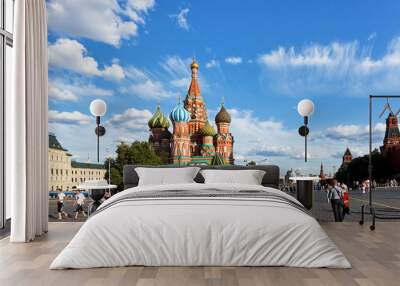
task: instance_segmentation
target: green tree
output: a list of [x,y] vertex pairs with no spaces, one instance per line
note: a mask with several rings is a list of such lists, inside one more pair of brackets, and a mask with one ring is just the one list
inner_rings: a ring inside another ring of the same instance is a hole
[[131,144],[121,143],[117,146],[116,153],[116,158],[106,159],[104,165],[107,171],[105,177],[108,180],[109,175],[108,170],[109,164],[110,162],[111,176],[111,183],[117,185],[117,190],[119,191],[123,190],[123,167],[130,164],[135,165],[159,165],[163,163],[161,158],[155,153],[151,145],[147,142],[136,141]]

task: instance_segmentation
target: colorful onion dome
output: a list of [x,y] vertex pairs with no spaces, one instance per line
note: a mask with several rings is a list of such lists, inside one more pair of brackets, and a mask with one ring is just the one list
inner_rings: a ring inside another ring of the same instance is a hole
[[202,136],[213,136],[217,133],[216,132],[214,128],[209,122],[208,120],[205,125],[199,132]]
[[174,122],[189,122],[190,120],[190,115],[188,111],[186,110],[182,104],[183,103],[179,103],[172,111],[170,115],[170,119]]
[[170,124],[168,118],[162,114],[161,109],[160,111],[160,106],[157,106],[157,110],[156,111],[152,117],[148,122],[148,126],[151,128],[169,128]]
[[218,123],[231,123],[231,117],[230,115],[225,108],[224,105],[222,105],[220,110],[217,114],[215,118],[215,122]]

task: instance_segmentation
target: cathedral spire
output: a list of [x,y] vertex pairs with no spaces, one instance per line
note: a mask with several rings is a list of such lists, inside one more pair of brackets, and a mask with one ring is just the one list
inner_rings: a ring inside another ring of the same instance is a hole
[[320,171],[320,175],[318,176],[322,179],[325,178],[324,169],[323,168],[323,164],[321,161]]
[[199,65],[198,63],[194,58],[190,66],[192,74],[191,72],[191,75],[192,79],[190,84],[188,92],[188,96],[199,97],[200,97],[200,89],[198,81],[198,73]]

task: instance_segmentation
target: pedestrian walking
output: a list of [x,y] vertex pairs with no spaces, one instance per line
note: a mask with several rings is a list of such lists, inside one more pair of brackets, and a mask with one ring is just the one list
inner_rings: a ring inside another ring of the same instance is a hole
[[343,199],[343,192],[341,188],[337,185],[337,181],[333,179],[328,182],[328,192],[327,196],[328,200],[331,204],[335,221],[336,222],[342,222],[343,220],[343,206],[344,208]]
[[62,189],[60,188],[56,190],[58,191],[57,195],[57,203],[58,219],[61,220],[63,219],[63,214],[67,219],[68,215],[64,210],[64,199],[66,196]]
[[83,216],[86,217],[86,215],[84,211],[83,206],[85,201],[85,197],[78,188],[77,190],[76,188],[75,201],[73,206],[76,206],[75,213],[75,220],[79,219],[78,218],[79,213],[82,213]]

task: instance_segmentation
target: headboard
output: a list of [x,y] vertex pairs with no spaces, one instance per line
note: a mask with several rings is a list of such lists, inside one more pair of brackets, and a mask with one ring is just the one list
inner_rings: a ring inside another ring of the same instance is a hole
[[[279,177],[280,171],[278,166],[274,165],[261,165],[251,166],[229,165],[223,166],[195,166],[204,169],[212,169],[235,170],[250,170],[248,169],[264,170],[266,173],[263,178],[262,183],[263,186],[275,188],[279,188]],[[135,170],[136,167],[161,168],[179,168],[179,166],[165,165],[157,166],[135,165],[125,165],[123,169],[123,179],[124,189],[135,187],[138,185],[139,178]],[[204,179],[200,173],[194,178],[197,183],[204,183]]]

